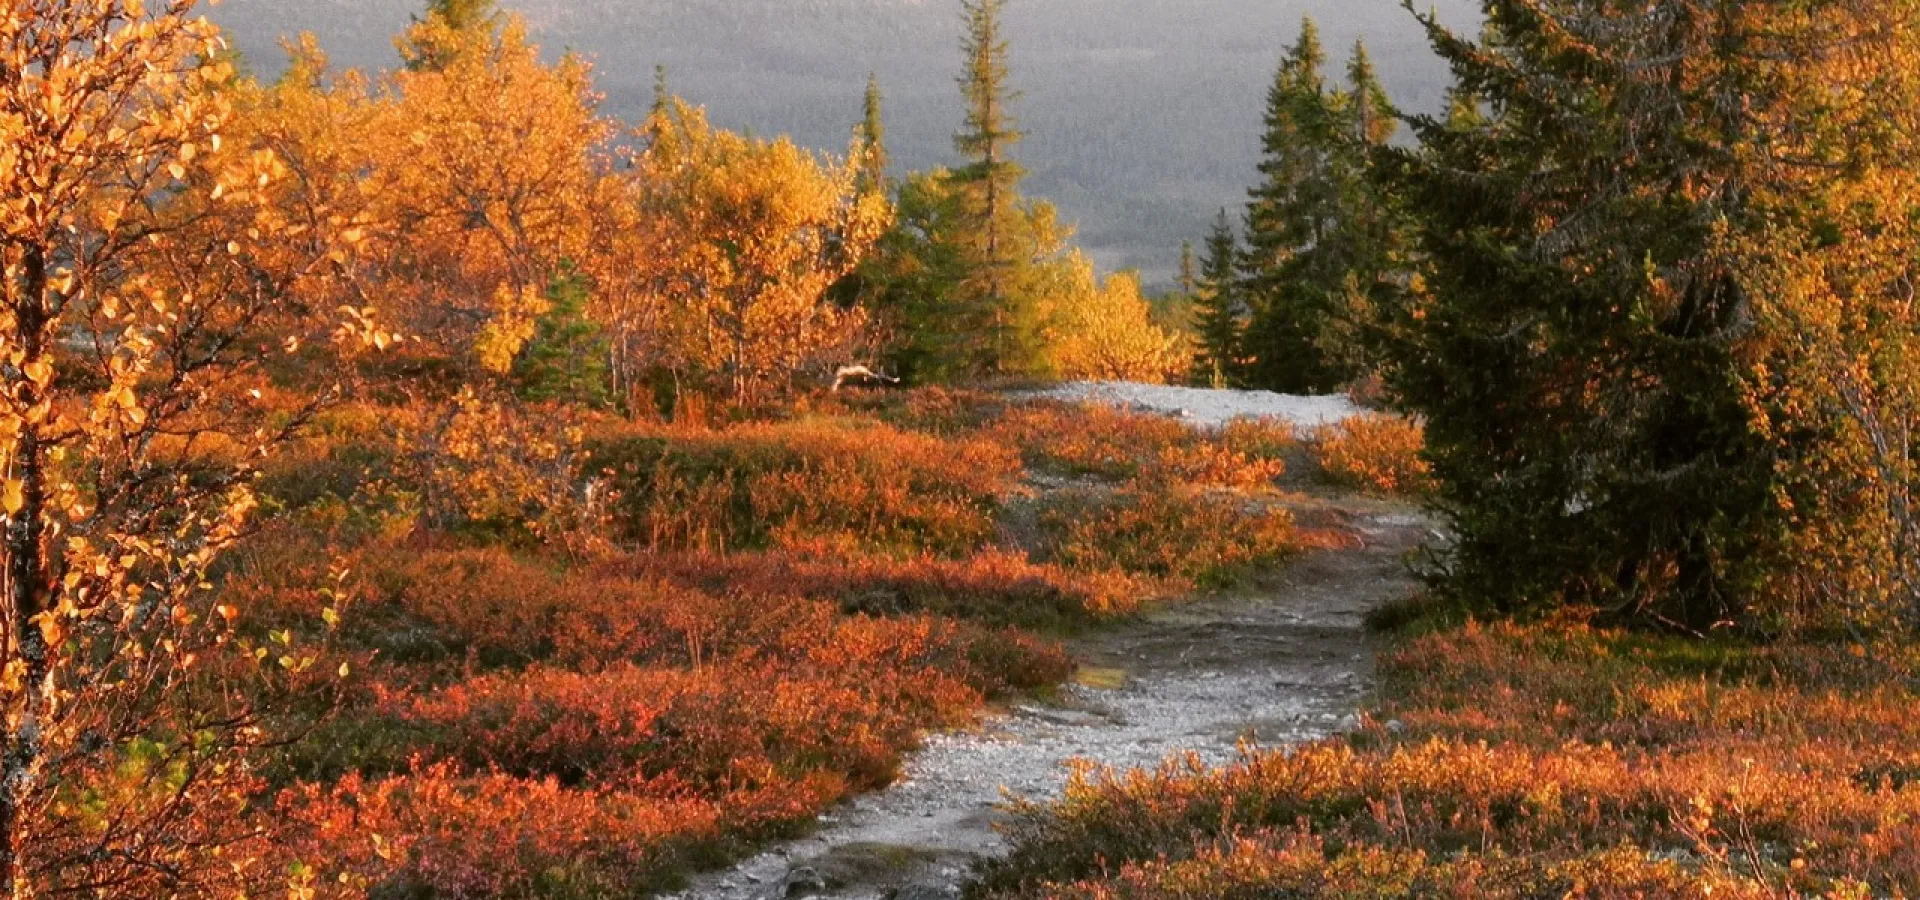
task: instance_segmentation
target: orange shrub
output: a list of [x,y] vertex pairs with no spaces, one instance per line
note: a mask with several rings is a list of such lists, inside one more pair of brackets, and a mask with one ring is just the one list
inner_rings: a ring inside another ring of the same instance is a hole
[[730,550],[825,543],[851,550],[954,555],[971,551],[994,535],[994,514],[1020,468],[1017,459],[997,445],[980,440],[944,440],[878,425],[836,419],[744,425],[717,432],[677,431],[627,433],[597,440],[587,471],[613,490],[612,504],[621,538],[655,549]]
[[876,417],[896,428],[946,437],[968,435],[988,427],[1015,403],[1003,394],[990,391],[933,386],[905,391],[889,391],[839,394],[838,398],[842,408]]
[[1170,446],[1162,449],[1152,468],[1142,474],[1143,478],[1167,482],[1170,489],[1184,486],[1216,487],[1252,491],[1268,490],[1286,471],[1285,463],[1277,458],[1253,456],[1217,443],[1209,442],[1183,446]]
[[1283,460],[1299,448],[1300,442],[1292,424],[1272,419],[1241,417],[1230,421],[1219,429],[1214,438],[1222,446],[1255,459],[1272,460]]
[[1210,586],[1225,585],[1252,568],[1283,558],[1296,548],[1292,517],[1286,510],[1231,494],[1165,485],[1151,485],[1110,492],[1090,491],[1065,492],[1051,499],[1041,518],[1051,560],[1067,566],[1094,571],[1119,570],[1153,577],[1179,579]]
[[372,575],[383,603],[370,604],[349,624],[349,633],[389,656],[424,662],[437,658],[468,659],[486,669],[547,661],[587,669],[626,662],[690,665],[777,642],[787,631],[825,631],[834,619],[831,608],[781,597],[740,593],[710,594],[662,581],[566,572],[555,566],[521,558],[501,548],[417,552],[394,557]]
[[990,897],[1191,897],[1472,895],[1497,897],[1912,896],[1920,889],[1920,724],[1911,715],[1916,689],[1842,646],[1758,647],[1607,632],[1565,621],[1531,626],[1472,627],[1415,639],[1382,660],[1384,703],[1358,735],[1284,752],[1251,751],[1241,763],[1215,771],[1178,759],[1151,773],[1082,773],[1058,805],[1026,807],[1015,826],[1017,852],[989,876]]
[[1071,405],[1048,402],[1031,402],[1011,407],[987,432],[990,436],[1018,449],[1031,465],[1078,474],[1115,478],[1134,478],[1169,448],[1190,446],[1200,441],[1199,435],[1185,424],[1165,416],[1131,413],[1098,404]]
[[1313,457],[1326,477],[1338,484],[1391,495],[1421,495],[1431,490],[1431,469],[1421,455],[1424,446],[1423,425],[1403,417],[1381,414],[1362,414],[1337,425],[1325,426],[1316,431],[1309,445]]
[[1395,900],[1406,897],[1468,897],[1509,900],[1545,897],[1602,899],[1619,897],[1757,900],[1779,896],[1765,886],[1712,872],[1696,872],[1674,860],[1654,859],[1629,847],[1603,847],[1553,860],[1468,854],[1460,858],[1437,857],[1422,851],[1362,844],[1335,853],[1325,840],[1310,833],[1264,831],[1217,846],[1202,847],[1191,859],[1129,862],[1114,877],[1089,879],[1069,885],[1050,884],[1029,892],[1005,892],[1002,897],[1030,897],[1036,900],[1269,900],[1276,897],[1327,897],[1348,900]]
[[992,549],[962,559],[808,556],[778,552],[720,555],[700,554],[639,554],[609,567],[609,571],[669,579],[711,591],[733,590],[756,594],[784,592],[836,602],[844,612],[892,616],[921,612],[1008,625],[1047,626],[1124,616],[1168,592],[1167,586],[1119,572],[1071,570],[1060,566],[1034,563],[1021,553]]
[[827,771],[844,773],[863,787],[883,785],[920,728],[961,722],[980,701],[979,695],[957,681],[934,673],[850,673],[844,678],[789,671],[775,665],[739,663],[691,671],[626,667],[591,674],[549,669],[485,676],[419,698],[397,701],[392,712],[399,720],[432,736],[427,751],[434,757],[455,760],[471,770],[497,771],[523,778],[557,777],[567,784],[670,780],[711,798],[758,786],[753,779],[772,771]]
[[278,803],[280,817],[293,824],[287,855],[304,863],[318,896],[347,899],[371,896],[428,896],[450,900],[490,900],[494,898],[635,896],[669,886],[686,870],[716,863],[739,837],[781,831],[812,817],[845,789],[829,775],[788,780],[718,801],[668,795],[645,786],[568,788],[551,779],[521,780],[500,774],[465,775],[447,766],[431,766],[414,774],[370,782],[351,775],[330,789],[308,786],[283,794]]

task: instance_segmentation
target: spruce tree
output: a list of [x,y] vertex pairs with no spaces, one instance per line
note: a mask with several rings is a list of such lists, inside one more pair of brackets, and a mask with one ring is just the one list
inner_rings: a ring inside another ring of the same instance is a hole
[[653,115],[658,115],[670,112],[673,100],[670,88],[668,67],[664,64],[656,64],[654,74],[654,81],[651,107],[649,112]]
[[1329,89],[1320,71],[1325,58],[1310,19],[1282,66],[1270,94],[1261,183],[1253,192],[1248,212],[1249,247],[1242,270],[1253,312],[1246,343],[1252,365],[1247,376],[1254,385],[1297,394],[1336,391],[1375,368],[1372,345],[1377,339],[1380,307],[1393,302],[1405,283],[1404,224],[1369,173],[1371,156],[1393,139],[1399,116],[1379,81],[1364,44],[1357,42],[1347,68],[1347,88]]
[[1395,393],[1426,419],[1429,453],[1454,542],[1431,576],[1441,593],[1511,611],[1551,602],[1596,607],[1626,618],[1701,633],[1728,624],[1773,629],[1886,576],[1885,570],[1848,581],[1878,544],[1849,523],[1875,505],[1861,489],[1875,480],[1857,431],[1835,420],[1850,396],[1911,384],[1911,377],[1837,388],[1821,361],[1890,319],[1911,253],[1859,253],[1885,234],[1911,234],[1911,188],[1881,189],[1876,180],[1910,186],[1911,139],[1874,123],[1889,119],[1910,58],[1876,48],[1900,35],[1898,3],[1669,0],[1626,6],[1557,0],[1486,0],[1495,35],[1474,43],[1422,18],[1475,113],[1417,120],[1421,149],[1389,151],[1391,180],[1416,216],[1425,290],[1393,346]]
[[1208,385],[1217,388],[1237,383],[1237,368],[1244,353],[1243,340],[1247,316],[1246,305],[1241,295],[1239,270],[1240,256],[1239,242],[1226,210],[1222,209],[1207,242],[1207,254],[1193,296],[1194,317],[1193,326],[1198,345],[1193,372]]
[[1022,137],[1009,110],[1016,96],[1009,85],[1008,46],[1001,25],[1006,0],[962,0],[968,28],[961,43],[966,64],[960,81],[966,113],[964,128],[955,136],[955,146],[967,162],[953,171],[949,180],[962,206],[960,242],[968,254],[969,278],[964,288],[963,321],[985,338],[973,367],[998,373],[1017,369],[1033,348],[1024,346],[1029,325],[1021,298],[1011,289],[1019,261],[1008,233],[1016,213],[1019,183],[1025,171],[1011,159],[1011,149]]
[[1199,281],[1198,265],[1192,240],[1182,241],[1181,255],[1177,272],[1177,285],[1180,292],[1190,298],[1196,295]]
[[588,316],[587,309],[591,295],[589,280],[569,268],[551,281],[545,294],[550,308],[537,320],[535,332],[515,359],[511,374],[517,396],[532,402],[556,402],[601,407],[610,403],[612,382],[608,362],[607,342],[600,327]]
[[1317,321],[1301,283],[1311,262],[1305,254],[1321,245],[1337,221],[1339,196],[1332,160],[1336,126],[1323,70],[1325,56],[1314,21],[1305,18],[1297,41],[1284,58],[1268,95],[1259,184],[1250,191],[1245,254],[1242,259],[1243,281],[1254,316],[1247,346],[1253,361],[1250,379],[1258,386],[1286,392],[1307,393],[1331,387],[1316,360]]
[[885,192],[889,182],[887,172],[890,162],[885,139],[886,132],[883,115],[883,97],[876,74],[870,74],[863,102],[863,117],[856,129],[856,141],[866,155],[860,173],[860,189],[862,193]]
[[1332,179],[1337,191],[1337,219],[1318,245],[1305,253],[1311,262],[1300,267],[1301,308],[1310,318],[1320,388],[1338,388],[1378,368],[1376,343],[1385,307],[1398,303],[1407,279],[1407,223],[1381,183],[1372,176],[1373,154],[1387,147],[1399,128],[1399,114],[1378,79],[1364,42],[1356,42],[1347,69],[1347,87],[1333,98],[1332,107],[1336,129],[1331,146]]

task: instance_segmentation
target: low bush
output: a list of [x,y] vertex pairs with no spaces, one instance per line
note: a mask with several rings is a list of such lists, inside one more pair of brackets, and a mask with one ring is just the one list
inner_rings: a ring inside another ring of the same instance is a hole
[[841,407],[858,414],[872,416],[896,428],[950,438],[973,435],[989,427],[1018,402],[1003,394],[985,390],[948,388],[935,386],[903,391],[890,391],[841,394]]
[[1418,422],[1397,416],[1382,414],[1364,414],[1318,429],[1309,443],[1309,449],[1322,474],[1336,484],[1386,495],[1417,496],[1426,494],[1432,489],[1430,468],[1421,455],[1424,447],[1424,429]]
[[1297,432],[1291,423],[1272,419],[1241,417],[1229,421],[1214,434],[1214,440],[1224,447],[1257,460],[1283,461],[1299,450],[1300,444]]
[[1907,713],[1917,698],[1912,683],[1844,647],[1736,645],[1606,632],[1570,620],[1534,625],[1473,626],[1414,638],[1382,660],[1383,702],[1355,736],[1283,752],[1251,750],[1241,763],[1212,772],[1192,761],[1174,761],[1154,772],[1081,773],[1057,806],[1024,808],[1013,831],[1019,848],[977,891],[984,897],[1331,897],[1457,894],[1496,897],[1911,896],[1920,890],[1920,725]]
[[733,590],[752,594],[784,592],[837,603],[843,612],[890,616],[924,613],[1004,625],[1047,628],[1122,617],[1137,611],[1142,604],[1168,595],[1170,588],[1156,581],[1111,571],[1084,571],[1032,562],[1022,553],[992,549],[962,559],[811,556],[777,552],[730,554],[638,554],[609,566],[606,571],[651,578],[662,578],[712,591]]
[[1131,413],[1096,404],[1072,405],[1049,402],[1032,402],[1011,407],[986,432],[990,437],[1018,449],[1029,465],[1067,474],[1122,479],[1137,477],[1169,450],[1189,447],[1202,441],[1198,433],[1181,422],[1165,416]]
[[1019,461],[996,444],[979,440],[947,440],[852,420],[810,420],[789,423],[740,425],[721,431],[643,431],[604,437],[592,442],[586,471],[605,485],[619,538],[651,549],[724,551],[789,546],[830,546],[842,549],[907,554],[963,555],[992,539],[995,513],[1019,470]]
[[685,871],[716,864],[746,839],[786,832],[843,793],[844,787],[831,777],[806,778],[733,794],[721,801],[671,795],[644,786],[568,788],[551,779],[520,779],[497,773],[472,775],[441,764],[407,775],[371,780],[351,775],[329,788],[310,786],[281,796],[278,815],[292,824],[288,856],[317,861],[302,866],[313,898],[428,897],[461,900],[557,898],[641,898],[677,883]]
[[1297,549],[1292,516],[1283,508],[1230,493],[1166,485],[1150,485],[1113,491],[1066,491],[1050,499],[1041,516],[1048,559],[1063,566],[1094,571],[1117,570],[1155,578],[1175,579],[1211,587],[1223,586],[1257,567],[1277,561]]

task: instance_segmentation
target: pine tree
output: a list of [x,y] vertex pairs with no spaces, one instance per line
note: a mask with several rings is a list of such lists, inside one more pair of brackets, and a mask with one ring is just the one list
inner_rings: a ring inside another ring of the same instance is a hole
[[1913,48],[1885,49],[1905,33],[1903,3],[1668,0],[1622,7],[1565,0],[1488,0],[1484,8],[1500,28],[1490,40],[1469,42],[1425,17],[1433,43],[1480,114],[1417,120],[1422,149],[1392,151],[1392,180],[1416,215],[1426,291],[1393,348],[1395,392],[1427,421],[1428,448],[1455,543],[1432,579],[1441,592],[1510,611],[1548,602],[1587,605],[1698,633],[1730,623],[1769,628],[1799,621],[1887,575],[1863,570],[1884,539],[1858,527],[1875,479],[1857,431],[1835,420],[1850,397],[1906,389],[1913,375],[1847,384],[1870,364],[1835,365],[1858,334],[1864,356],[1896,314],[1910,252],[1884,247],[1884,236],[1912,234],[1911,139],[1876,124],[1913,107],[1893,86],[1908,84]]
[[1032,349],[1024,346],[1022,298],[1010,290],[1019,261],[1007,234],[1018,203],[1018,188],[1025,171],[1010,158],[1011,147],[1022,139],[1008,108],[1017,95],[1009,86],[1008,47],[1001,26],[1005,0],[962,0],[968,26],[962,44],[966,64],[960,80],[966,111],[965,124],[954,143],[967,162],[953,171],[950,180],[962,205],[962,246],[968,250],[969,284],[965,286],[967,317],[985,338],[976,366],[984,370],[1003,372],[1017,369]]
[[1394,137],[1399,116],[1379,81],[1364,44],[1357,42],[1347,68],[1348,87],[1329,90],[1319,70],[1325,58],[1310,19],[1280,70],[1269,101],[1262,184],[1254,190],[1249,208],[1249,251],[1242,270],[1254,311],[1246,346],[1254,363],[1248,377],[1257,386],[1301,394],[1336,391],[1375,368],[1372,349],[1382,305],[1392,302],[1405,282],[1404,224],[1369,173],[1371,156]]
[[668,68],[665,64],[656,64],[654,74],[654,82],[650,114],[655,116],[670,113],[673,103],[673,96],[670,88]]
[[1398,112],[1379,79],[1364,41],[1356,41],[1350,59],[1347,72],[1348,87],[1341,105],[1346,114],[1349,140],[1361,147],[1386,145],[1399,130]]
[[1389,145],[1399,127],[1399,114],[1378,79],[1364,42],[1356,42],[1347,70],[1347,88],[1335,96],[1332,105],[1337,130],[1331,146],[1332,178],[1338,192],[1338,215],[1333,227],[1308,254],[1313,262],[1304,267],[1302,308],[1311,316],[1321,388],[1336,388],[1377,369],[1377,335],[1385,307],[1398,302],[1406,281],[1408,225],[1379,181],[1372,176],[1372,155]]
[[606,341],[601,328],[586,316],[591,289],[588,280],[576,272],[567,271],[553,279],[546,292],[547,309],[538,319],[532,336],[514,360],[511,373],[516,395],[531,402],[559,402],[597,407],[605,406],[611,400],[611,381]]
[[1241,262],[1244,285],[1254,314],[1248,349],[1254,359],[1251,379],[1257,386],[1303,394],[1328,388],[1315,351],[1317,328],[1301,285],[1307,261],[1302,256],[1322,243],[1338,218],[1339,191],[1334,179],[1332,152],[1335,126],[1331,101],[1322,70],[1325,58],[1315,22],[1305,18],[1298,39],[1283,60],[1268,95],[1260,183],[1250,192],[1245,253]]
[[1207,256],[1193,293],[1194,315],[1193,327],[1198,345],[1193,368],[1195,376],[1206,379],[1207,384],[1214,387],[1225,387],[1237,381],[1237,368],[1244,352],[1243,341],[1247,311],[1239,289],[1239,242],[1226,210],[1222,209],[1207,243]]
[[1198,265],[1193,244],[1189,239],[1182,242],[1181,255],[1178,268],[1177,285],[1180,292],[1190,298],[1194,297],[1198,288],[1199,278],[1197,269]]
[[864,98],[862,122],[856,128],[856,141],[866,154],[861,171],[860,189],[863,193],[886,192],[889,182],[887,171],[890,163],[886,142],[886,133],[883,115],[883,97],[876,74],[870,74]]

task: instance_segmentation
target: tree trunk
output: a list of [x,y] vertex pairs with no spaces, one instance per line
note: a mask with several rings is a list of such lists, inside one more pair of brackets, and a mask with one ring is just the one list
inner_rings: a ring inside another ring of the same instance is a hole
[[[23,811],[40,773],[43,730],[49,715],[50,648],[36,618],[48,607],[49,591],[41,550],[45,535],[45,488],[44,453],[34,423],[23,421],[11,455],[9,477],[20,482],[20,508],[9,515],[5,532],[5,621],[21,671],[13,708],[7,711],[4,753],[0,753],[0,896],[21,900],[34,894],[22,870],[30,833]],[[15,307],[24,358],[21,366],[12,367],[7,379],[19,409],[30,410],[41,402],[41,387],[24,373],[27,365],[44,361],[47,281],[45,256],[29,252],[24,264],[24,290]]]

